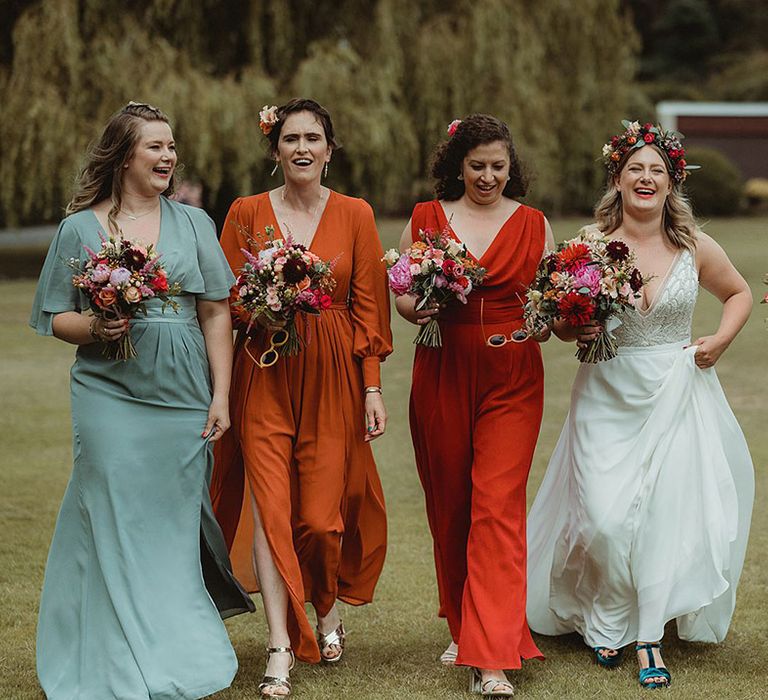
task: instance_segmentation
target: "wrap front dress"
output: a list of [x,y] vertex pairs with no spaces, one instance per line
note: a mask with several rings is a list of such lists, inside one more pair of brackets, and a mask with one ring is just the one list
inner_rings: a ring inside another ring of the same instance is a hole
[[[212,513],[206,478],[212,467],[212,447],[201,437],[212,393],[204,338],[196,315],[196,300],[226,300],[233,278],[216,239],[214,226],[203,211],[161,198],[161,224],[158,245],[170,283],[180,283],[179,312],[163,311],[157,298],[147,301],[147,315],[132,319],[130,332],[139,357],[124,362],[105,359],[101,342],[79,346],[71,374],[74,467],[59,513],[47,563],[37,631],[37,665],[40,682],[49,700],[186,700],[203,697],[229,686],[238,665],[221,618],[253,608],[253,604],[231,575],[226,546]],[[88,308],[87,300],[73,285],[68,259],[85,257],[83,246],[99,251],[101,226],[91,209],[66,217],[53,240],[40,277],[30,322],[39,334],[51,335],[54,315]]]
[[[288,627],[293,650],[298,658],[312,663],[320,660],[319,648],[305,611],[305,601],[311,602],[323,617],[330,611],[337,598],[354,605],[370,602],[384,562],[386,546],[386,516],[382,489],[369,444],[365,442],[364,386],[380,385],[379,364],[391,351],[389,300],[381,246],[369,204],[332,191],[309,249],[323,259],[334,262],[333,273],[336,283],[332,306],[318,317],[299,314],[295,322],[304,346],[298,355],[281,357],[272,367],[259,368],[245,350],[247,315],[233,305],[233,316],[240,329],[236,340],[231,401],[232,428],[216,446],[216,461],[211,491],[215,512],[225,535],[236,574],[250,592],[259,589],[252,556],[254,528],[252,507],[256,505],[277,568],[287,588],[289,598]],[[279,237],[283,233],[266,192],[234,201],[222,232],[221,244],[233,270],[239,271],[245,261],[241,250],[271,226]],[[269,346],[266,331],[252,327],[248,350],[256,358]]]
[[[545,221],[541,212],[521,204],[510,216],[478,263],[487,269],[487,279],[469,295],[466,306],[455,302],[439,312],[443,344],[440,348],[416,346],[410,406],[410,423],[418,471],[425,493],[427,514],[433,540],[441,616],[446,617],[453,640],[458,644],[457,664],[490,669],[520,669],[522,659],[541,657],[526,623],[526,485],[543,412],[543,371],[540,347],[532,340],[490,348],[485,339],[494,333],[509,336],[522,325],[521,296],[533,278],[545,245]],[[412,238],[417,242],[419,229],[444,230],[448,224],[440,202],[418,203],[412,214]]]

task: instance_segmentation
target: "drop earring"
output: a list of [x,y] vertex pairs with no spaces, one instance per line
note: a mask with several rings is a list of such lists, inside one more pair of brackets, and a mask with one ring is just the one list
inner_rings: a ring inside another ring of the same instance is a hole
[[279,161],[276,161],[274,167],[271,172],[270,175],[270,176],[274,176],[277,172],[279,167]]
[[326,161],[324,168],[324,175],[323,173],[324,178],[327,178],[328,174],[329,167],[329,163],[327,162]]
[[457,180],[462,181],[464,180],[463,175],[463,174],[459,173],[461,174],[457,175]]

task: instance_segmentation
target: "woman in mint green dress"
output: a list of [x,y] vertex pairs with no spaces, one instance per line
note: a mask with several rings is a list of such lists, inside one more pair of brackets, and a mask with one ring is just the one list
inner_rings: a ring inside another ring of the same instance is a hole
[[[40,277],[30,323],[40,335],[52,335],[79,346],[71,373],[74,467],[59,514],[47,564],[37,632],[37,663],[39,680],[49,700],[167,700],[201,698],[229,686],[238,666],[221,618],[251,609],[253,605],[232,576],[225,544],[211,511],[206,482],[212,465],[212,444],[229,426],[227,403],[231,365],[231,327],[227,300],[233,277],[216,239],[214,225],[203,211],[167,200],[177,158],[167,117],[149,105],[130,103],[112,117],[99,141],[90,151],[74,197],[52,243]],[[84,245],[99,251],[99,232],[123,235],[128,240],[155,244],[171,282],[181,286],[178,314],[150,298],[146,317],[109,321],[85,313],[89,302],[73,285],[69,258],[84,258]],[[109,360],[102,353],[105,342],[116,340],[129,332],[139,357],[125,361]]]

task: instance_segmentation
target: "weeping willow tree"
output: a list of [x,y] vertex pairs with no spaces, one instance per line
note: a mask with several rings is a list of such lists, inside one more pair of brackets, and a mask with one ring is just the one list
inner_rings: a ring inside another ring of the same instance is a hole
[[508,121],[518,146],[536,177],[530,201],[552,211],[588,208],[602,177],[595,161],[601,144],[624,114],[632,85],[636,37],[617,0],[583,0],[577,5],[561,0],[425,0],[416,4],[408,0],[136,0],[117,11],[109,0],[42,0],[24,3],[12,19],[11,48],[0,53],[0,224],[58,219],[85,149],[111,113],[130,99],[153,103],[170,115],[185,171],[203,181],[208,206],[220,215],[234,196],[270,187],[265,143],[256,125],[259,107],[300,95],[313,97],[331,110],[343,148],[332,159],[330,186],[369,199],[383,212],[403,212],[428,193],[427,158],[452,119],[474,112],[490,112]]

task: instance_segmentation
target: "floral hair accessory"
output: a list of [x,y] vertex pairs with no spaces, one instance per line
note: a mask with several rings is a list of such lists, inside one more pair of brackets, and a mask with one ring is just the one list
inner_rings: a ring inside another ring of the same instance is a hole
[[664,151],[672,166],[671,176],[675,182],[682,183],[686,178],[690,170],[697,170],[700,166],[687,164],[681,140],[684,136],[677,132],[670,130],[665,131],[661,126],[648,123],[641,125],[638,121],[630,122],[623,119],[622,124],[625,128],[624,133],[612,137],[610,141],[603,146],[602,153],[602,158],[610,176],[618,175],[619,164],[627,153],[647,145],[654,145]]
[[450,137],[454,135],[458,127],[462,123],[462,119],[455,119],[448,125],[447,132]]
[[259,113],[259,126],[264,135],[268,135],[272,130],[279,120],[277,113],[277,106],[269,106],[265,105]]

